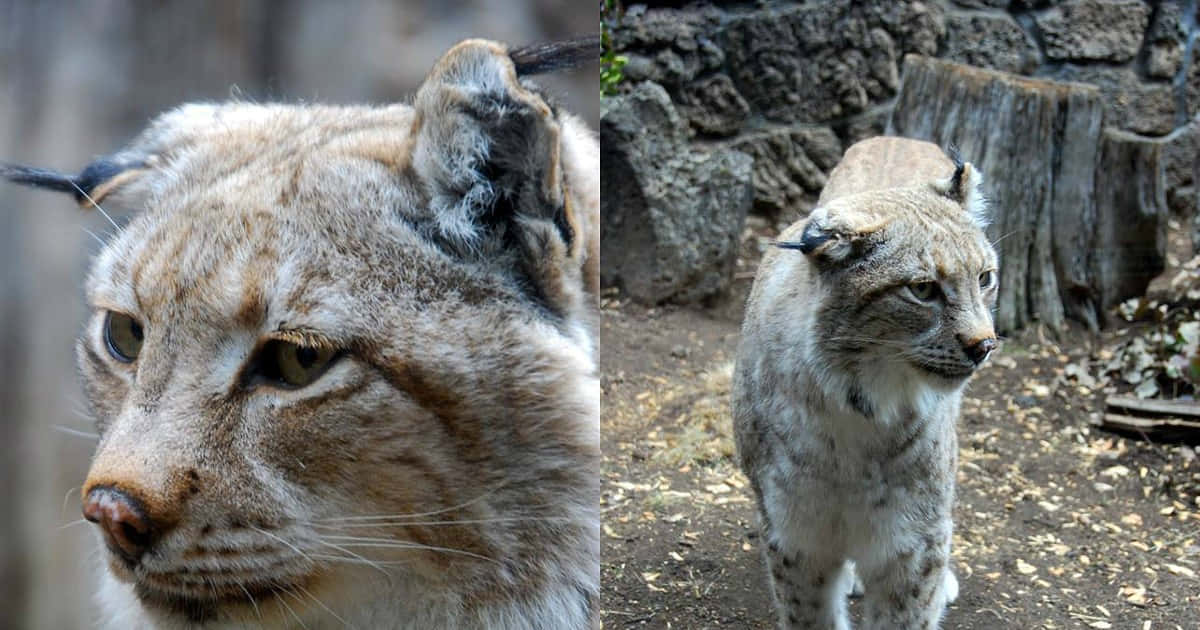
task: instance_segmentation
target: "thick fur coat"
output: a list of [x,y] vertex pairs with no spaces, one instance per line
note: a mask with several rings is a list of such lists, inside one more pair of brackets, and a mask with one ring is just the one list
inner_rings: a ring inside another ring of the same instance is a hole
[[997,258],[982,229],[984,214],[978,176],[970,164],[955,164],[932,144],[897,138],[875,138],[852,146],[834,171],[815,211],[783,232],[760,266],[748,304],[736,363],[733,391],[735,433],[741,465],[751,480],[760,511],[764,552],[781,628],[845,629],[849,625],[845,604],[855,566],[865,589],[865,627],[879,629],[933,629],[958,588],[949,565],[957,445],[955,429],[964,384],[995,344],[991,315],[996,293]]

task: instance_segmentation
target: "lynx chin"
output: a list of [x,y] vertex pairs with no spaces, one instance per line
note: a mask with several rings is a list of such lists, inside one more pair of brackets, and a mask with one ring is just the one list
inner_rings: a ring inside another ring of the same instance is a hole
[[933,630],[959,589],[949,564],[957,451],[956,426],[964,384],[997,346],[992,320],[997,288],[997,257],[984,232],[985,211],[978,174],[971,164],[951,160],[934,144],[899,138],[872,138],[851,147],[833,173],[814,211],[784,231],[761,263],[748,303],[735,368],[732,399],[736,440],[741,465],[751,481],[759,507],[762,543],[780,629],[849,629],[846,601],[856,572],[864,587],[863,627],[881,630]]
[[484,40],[467,40],[437,61],[411,104],[368,107],[231,103],[185,105],[160,117],[126,149],[92,163],[79,176],[0,164],[0,177],[73,194],[85,205],[121,204],[133,213],[95,260],[85,290],[93,313],[77,343],[78,364],[101,439],[82,489],[83,513],[103,547],[95,623],[110,629],[296,628],[549,630],[598,628],[599,556],[599,387],[591,342],[598,278],[599,149],[595,136],[581,121],[555,107],[519,75],[564,66],[554,55],[578,55],[569,43],[516,50]]

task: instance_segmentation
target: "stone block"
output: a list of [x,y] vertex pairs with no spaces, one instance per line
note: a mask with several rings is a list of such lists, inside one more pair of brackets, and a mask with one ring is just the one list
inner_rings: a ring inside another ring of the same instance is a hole
[[1171,84],[1163,82],[1144,83],[1133,69],[1100,66],[1065,64],[1054,71],[1051,76],[1056,80],[1087,83],[1097,86],[1101,91],[1105,108],[1106,124],[1128,131],[1151,136],[1164,136],[1172,132],[1179,123],[1177,116],[1178,102]]
[[724,54],[713,39],[719,31],[719,25],[722,20],[721,10],[709,7],[701,10],[646,9],[642,7],[631,7],[611,31],[614,48],[630,58],[623,73],[631,82],[652,81],[674,89],[702,74],[719,69],[724,62]]
[[771,120],[785,123],[804,122],[823,122],[857,114],[894,96],[899,84],[898,61],[905,52],[935,53],[945,33],[942,7],[934,3],[836,0],[832,2],[798,5],[769,5],[757,11],[732,16],[724,31],[721,46],[726,53],[729,72],[740,92],[755,109]]
[[749,106],[738,92],[731,79],[726,74],[718,74],[685,85],[680,91],[678,110],[699,132],[711,135],[726,136],[734,134],[742,127],[750,113]]
[[1137,54],[1147,28],[1151,12],[1150,5],[1140,0],[1078,0],[1058,5],[1035,17],[1044,42],[1046,54],[1050,59],[1069,60],[1103,61],[1120,63],[1129,61]]
[[808,127],[804,128],[779,128],[740,137],[730,147],[754,157],[754,212],[772,218],[796,219],[808,212],[824,187],[828,173],[836,164],[842,153],[841,142],[829,127]]
[[1179,71],[1183,56],[1187,35],[1183,17],[1183,9],[1178,1],[1168,0],[1160,4],[1145,38],[1146,58],[1146,74],[1152,78],[1167,79],[1174,78]]
[[600,130],[603,179],[601,236],[605,253],[601,262],[601,279],[603,286],[617,286],[639,303],[694,302],[722,294],[731,282],[743,223],[753,200],[753,159],[744,153],[723,148],[708,152],[693,152],[686,143],[684,123],[674,108],[665,89],[654,83],[641,83],[628,94],[603,100]]
[[1023,74],[1031,73],[1039,63],[1039,54],[1036,43],[1012,17],[1006,14],[952,14],[946,18],[947,40],[943,57],[975,66]]

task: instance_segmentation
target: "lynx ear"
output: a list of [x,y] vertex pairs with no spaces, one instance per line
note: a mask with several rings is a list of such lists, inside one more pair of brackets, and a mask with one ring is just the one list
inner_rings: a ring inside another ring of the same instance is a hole
[[936,191],[959,203],[980,228],[986,227],[988,222],[986,201],[982,193],[982,177],[973,164],[961,160],[956,151],[952,150],[948,153],[955,164],[955,170],[948,179],[936,181],[933,185]]
[[845,217],[831,216],[826,208],[817,208],[812,211],[801,233],[800,239],[795,241],[778,241],[774,244],[779,248],[798,250],[820,266],[829,267],[863,256],[869,251],[874,242],[869,237],[883,225],[876,222],[869,226],[853,227],[857,221],[866,217],[854,217],[848,222]]
[[81,207],[89,208],[104,201],[108,196],[117,192],[139,179],[148,169],[146,161],[127,154],[118,154],[97,159],[87,166],[77,175],[71,175],[51,170],[24,166],[0,164],[0,177],[18,184],[72,194]]
[[540,301],[560,312],[578,280],[580,249],[576,219],[565,194],[560,156],[560,126],[554,111],[540,96],[520,83],[507,47],[486,40],[467,40],[454,47],[436,64],[415,98],[417,125],[412,165],[431,193],[428,221],[436,238],[448,249],[464,257],[498,259],[515,254],[514,270],[523,285],[534,290]]

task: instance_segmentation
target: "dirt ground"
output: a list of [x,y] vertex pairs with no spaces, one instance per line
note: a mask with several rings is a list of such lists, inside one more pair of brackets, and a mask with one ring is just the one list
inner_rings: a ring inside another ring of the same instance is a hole
[[[1104,343],[1081,334],[1059,345],[1033,329],[1008,340],[968,386],[959,427],[961,453],[953,553],[962,593],[945,617],[943,628],[1103,628],[1143,630],[1200,628],[1200,466],[1194,446],[1159,444],[1112,435],[1092,425],[1105,393],[1058,381],[1066,365],[1084,358]],[[600,342],[605,445],[603,510],[605,553],[602,574],[605,628],[742,629],[774,628],[774,615],[758,545],[753,494],[735,462],[727,398],[742,304],[753,275],[754,238],[748,237],[732,297],[708,308],[639,308],[611,291],[603,301]]]

